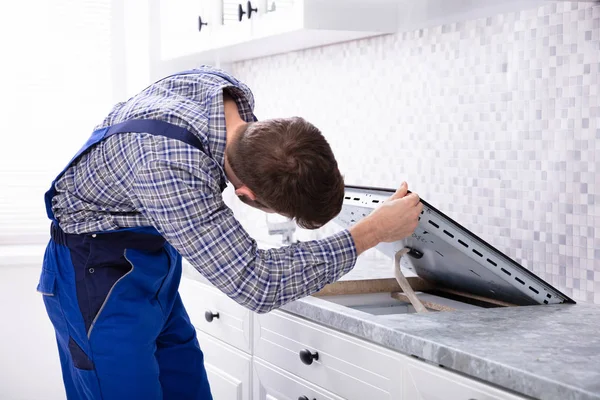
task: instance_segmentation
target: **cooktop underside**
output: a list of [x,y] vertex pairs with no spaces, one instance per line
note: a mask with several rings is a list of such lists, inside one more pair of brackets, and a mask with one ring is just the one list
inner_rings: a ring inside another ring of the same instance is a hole
[[[390,243],[382,243],[376,247],[391,258],[404,247],[415,249],[422,253],[422,257],[418,258],[409,254],[403,257],[402,268],[410,270],[429,282],[448,288],[520,305],[574,303],[572,300],[525,268],[520,265],[421,199],[424,207],[418,226],[412,236],[401,241]],[[352,186],[346,186],[346,193],[342,210],[335,221],[346,229],[368,214],[392,195],[395,190]]]

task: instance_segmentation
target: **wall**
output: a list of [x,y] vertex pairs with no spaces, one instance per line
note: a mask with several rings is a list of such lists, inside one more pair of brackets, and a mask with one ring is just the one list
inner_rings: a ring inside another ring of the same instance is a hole
[[[237,63],[232,66],[233,72],[253,89],[257,101],[256,114],[261,118],[301,115],[318,126],[330,141],[348,184],[396,188],[405,179],[412,190],[489,242],[578,301],[600,302],[600,5],[584,2],[561,2],[523,11],[507,13],[478,19]],[[253,235],[264,238],[264,215],[236,208],[237,213]],[[319,237],[336,229],[328,226],[317,233],[302,233],[301,238]]]

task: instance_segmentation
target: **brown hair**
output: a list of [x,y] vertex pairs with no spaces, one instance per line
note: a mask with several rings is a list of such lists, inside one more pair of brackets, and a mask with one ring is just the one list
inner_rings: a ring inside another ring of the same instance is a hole
[[313,229],[319,228],[337,215],[341,210],[344,194],[344,182],[331,148],[319,130],[313,125],[298,116],[290,118],[265,120],[248,124],[245,129],[231,145],[227,153],[228,161],[233,171],[243,184],[255,193],[259,202],[281,214],[295,219],[298,225],[304,228]]

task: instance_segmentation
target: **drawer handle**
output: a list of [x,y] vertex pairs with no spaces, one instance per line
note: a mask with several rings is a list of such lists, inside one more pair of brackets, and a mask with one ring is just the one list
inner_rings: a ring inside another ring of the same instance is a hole
[[238,21],[240,21],[241,22],[243,18],[243,15],[247,14],[246,13],[243,8],[242,4],[238,4]]
[[211,311],[207,310],[205,313],[205,318],[209,323],[213,321],[213,319],[217,318],[218,320],[219,316],[219,313],[214,313]]
[[[306,396],[301,396],[297,399],[300,400],[311,400]],[[317,400],[315,399],[313,398],[313,400]]]
[[199,16],[198,19],[198,29],[201,33],[203,25],[204,26],[207,26],[208,24],[208,23],[203,21],[201,16]]
[[247,1],[247,10],[248,18],[251,18],[253,12],[256,13],[258,12],[258,10],[257,8],[253,8],[252,5],[251,1]]
[[307,365],[311,365],[313,362],[313,360],[318,360],[319,358],[318,352],[316,352],[312,353],[309,349],[304,349],[299,352],[299,354],[300,358],[303,363]]

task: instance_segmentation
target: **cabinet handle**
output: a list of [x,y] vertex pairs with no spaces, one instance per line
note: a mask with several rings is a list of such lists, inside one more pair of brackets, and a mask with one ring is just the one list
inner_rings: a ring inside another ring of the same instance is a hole
[[318,360],[319,358],[318,352],[316,352],[312,353],[309,349],[304,349],[299,352],[299,354],[300,358],[303,363],[307,365],[311,365],[313,362],[313,360]]
[[219,318],[219,313],[213,313],[212,311],[208,310],[205,313],[205,318],[209,323],[213,321],[214,318]]
[[[300,400],[311,400],[306,396],[301,396],[297,399]],[[315,399],[313,398],[313,400],[317,400]]]
[[203,22],[202,18],[200,15],[198,18],[198,29],[201,33],[203,25],[204,26],[207,26],[208,24],[207,22]]
[[248,18],[251,18],[252,16],[252,12],[257,13],[258,9],[256,8],[252,8],[252,4],[251,1],[247,1],[247,8]]
[[241,21],[242,21],[244,13],[245,15],[246,13],[243,8],[242,4],[238,4],[238,20]]

